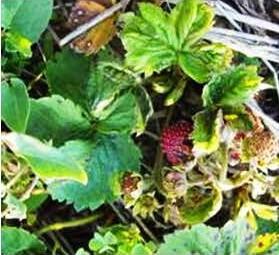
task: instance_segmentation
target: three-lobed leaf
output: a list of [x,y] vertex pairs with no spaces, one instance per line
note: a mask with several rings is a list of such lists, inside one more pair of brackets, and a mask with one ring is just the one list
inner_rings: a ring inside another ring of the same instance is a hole
[[73,180],[85,184],[87,183],[87,175],[82,165],[69,154],[64,152],[60,149],[47,145],[32,137],[26,135],[14,133],[4,134],[3,139],[4,143],[18,156],[24,158],[28,162],[32,169],[40,178],[47,179],[64,179]]
[[[57,54],[54,60],[48,61],[46,74],[51,86],[52,92],[56,93],[64,97],[65,100],[61,98],[66,104],[71,104],[71,100],[82,108],[88,119],[92,123],[92,130],[105,133],[113,133],[117,132],[126,133],[136,132],[138,121],[142,121],[143,129],[149,115],[139,111],[139,108],[150,108],[150,101],[147,93],[143,101],[136,100],[138,96],[136,92],[140,90],[137,78],[129,71],[123,68],[120,61],[107,50],[100,52],[95,61],[91,63],[89,58],[84,56],[78,55],[67,49]],[[47,132],[52,128],[44,122],[38,129],[34,119],[32,122],[31,134],[40,135],[39,133],[45,133],[48,139],[52,138],[56,142],[55,136],[59,137],[59,142],[63,142],[68,134],[67,130],[71,131],[75,127],[80,126],[80,130],[86,132],[86,125],[75,125],[79,121],[71,121],[68,117],[68,112],[59,111],[60,116],[53,112],[59,107],[52,107],[41,102],[35,101],[32,105],[31,117],[38,115],[50,108],[52,115],[52,121],[57,125],[62,125],[62,120],[60,123],[58,116],[65,122],[65,120],[74,125],[68,125],[62,128],[67,129],[61,134],[61,128]],[[54,96],[47,101],[57,101],[58,96]],[[73,130],[70,134],[75,133],[79,136],[81,132]],[[40,138],[46,138],[41,135]]]
[[30,105],[26,87],[24,83],[19,79],[15,78],[11,78],[9,83],[4,81],[1,87],[1,99],[2,119],[5,123],[12,131],[21,132],[25,132],[29,115],[30,109]]
[[212,9],[207,5],[196,0],[187,1],[183,0],[169,14],[163,11],[160,7],[147,3],[140,3],[138,16],[132,13],[128,13],[123,16],[124,26],[122,34],[122,41],[126,50],[126,61],[127,65],[132,67],[137,72],[144,72],[146,76],[150,76],[154,72],[158,72],[170,66],[178,64],[184,72],[187,75],[199,83],[207,82],[215,72],[219,72],[227,68],[232,58],[232,51],[226,47],[220,44],[206,44],[195,46],[204,33],[208,31],[212,25],[214,16]]

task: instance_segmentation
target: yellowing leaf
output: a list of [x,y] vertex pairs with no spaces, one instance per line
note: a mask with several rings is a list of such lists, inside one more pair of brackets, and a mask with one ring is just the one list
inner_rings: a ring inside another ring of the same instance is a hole
[[208,189],[204,189],[197,187],[190,188],[187,192],[184,200],[183,205],[179,206],[179,211],[183,221],[187,224],[196,224],[204,222],[216,214],[221,208],[223,199],[221,190],[217,186],[213,186]]
[[213,152],[217,150],[219,146],[220,142],[220,131],[222,123],[222,113],[220,109],[218,112],[209,110],[205,110],[200,112],[194,116],[194,130],[192,134],[193,139],[194,143],[194,153],[197,155],[208,154]]
[[239,66],[230,68],[229,70],[219,75],[217,75],[204,87],[202,96],[203,100],[205,106],[234,107],[235,107],[245,102],[256,90],[262,79],[257,74],[257,66],[249,66],[241,65]]
[[83,184],[87,184],[87,175],[85,171],[81,165],[67,154],[63,152],[57,148],[44,144],[38,140],[30,136],[14,133],[11,133],[3,135],[3,140],[6,145],[18,156],[24,158],[30,165],[32,169],[40,178],[47,179],[65,179],[77,181]]
[[277,221],[278,219],[278,206],[273,206],[261,204],[259,203],[251,202],[249,203],[251,207],[257,216],[258,216],[264,219],[269,220]]
[[[187,64],[184,63],[193,51],[191,61],[187,62],[189,67],[191,62],[195,61],[197,71],[201,76],[205,69],[206,59],[210,54],[205,55],[202,60],[194,56],[198,55],[197,50],[192,49],[192,44],[199,40],[206,31],[212,26],[213,16],[213,11],[209,6],[197,0],[182,0],[169,14],[157,6],[149,3],[139,3],[139,14],[128,13],[122,16],[124,23],[124,28],[122,34],[122,41],[127,52],[126,57],[126,63],[138,72],[144,72],[146,76],[151,76],[154,72],[158,72],[172,65],[179,64],[184,72],[198,82],[204,81],[204,76],[201,80],[197,75],[192,75],[193,68],[186,68]],[[219,61],[224,57],[223,55],[218,59],[220,67],[223,60]],[[214,52],[211,50],[211,58],[217,52],[215,48]],[[208,71],[203,75],[207,77],[210,75]],[[181,61],[181,56],[183,56],[183,61]]]
[[258,254],[263,254],[269,250],[273,245],[279,241],[279,234],[277,233],[267,233],[265,234],[264,234],[257,236],[256,240],[253,241],[249,248],[249,254],[253,255]]

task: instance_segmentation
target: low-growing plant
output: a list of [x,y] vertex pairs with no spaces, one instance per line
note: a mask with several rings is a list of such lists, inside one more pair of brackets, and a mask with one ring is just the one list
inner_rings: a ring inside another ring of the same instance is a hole
[[[258,93],[262,81],[260,64],[242,55],[234,59],[239,54],[225,45],[208,41],[203,37],[214,25],[214,9],[202,0],[183,0],[174,6],[143,3],[129,7],[131,11],[110,17],[71,42],[71,48],[57,49],[53,42],[58,40],[51,25],[61,26],[61,33],[86,22],[115,3],[90,0],[77,0],[68,16],[65,8],[59,4],[54,9],[52,0],[18,0],[2,2],[3,45],[1,100],[2,139],[1,180],[2,214],[1,251],[4,255],[23,254],[74,254],[79,255],[102,254],[124,255],[219,254],[229,255],[252,254],[279,254],[278,215],[279,191],[278,187],[279,147],[278,138],[260,117],[246,104]],[[70,244],[63,235],[66,228],[82,227],[88,224],[93,225],[80,236],[81,242]],[[63,208],[68,216],[74,218],[66,222],[63,215],[54,215],[62,222],[50,223],[50,215],[46,220],[41,216],[51,208]],[[64,24],[60,15],[61,8],[69,21]],[[115,33],[118,37],[107,45]]]

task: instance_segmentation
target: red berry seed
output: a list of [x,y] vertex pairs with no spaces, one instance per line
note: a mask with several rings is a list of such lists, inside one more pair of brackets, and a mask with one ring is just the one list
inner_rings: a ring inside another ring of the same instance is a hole
[[164,129],[162,133],[161,140],[161,146],[163,153],[165,153],[168,161],[172,164],[175,165],[183,163],[185,157],[191,155],[192,151],[192,143],[189,138],[189,136],[193,130],[192,123],[185,121],[180,121]]

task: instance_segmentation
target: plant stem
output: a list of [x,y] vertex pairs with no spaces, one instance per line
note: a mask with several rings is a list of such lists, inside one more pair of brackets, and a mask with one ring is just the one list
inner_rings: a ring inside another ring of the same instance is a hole
[[124,208],[126,209],[136,222],[144,231],[155,243],[158,243],[158,239],[155,236],[138,216],[134,215],[131,209],[129,208],[125,208],[124,203],[121,199],[119,201]]
[[[162,181],[162,174],[161,170],[163,161],[163,155],[160,146],[160,144],[158,144],[157,149],[155,161],[153,168],[153,176],[157,187],[160,192],[163,192]],[[173,112],[174,107],[172,105],[168,110],[166,117],[166,119],[164,123],[164,127],[166,127],[169,123],[171,119]]]
[[97,220],[98,219],[103,215],[99,213],[97,214],[91,215],[80,219],[76,219],[71,221],[65,222],[59,222],[48,225],[39,230],[36,234],[39,235],[41,235],[47,232],[52,231],[57,231],[66,228],[70,228],[77,227],[83,225],[85,225]]
[[7,190],[11,188],[20,178],[26,171],[26,169],[27,168],[23,167],[6,185],[6,188]]
[[36,175],[32,182],[27,189],[22,195],[20,198],[21,201],[24,201],[29,198],[33,190],[36,186],[39,181],[39,177]]
[[127,224],[128,224],[128,221],[126,219],[121,213],[116,206],[112,203],[110,203],[110,205],[113,210],[121,221],[122,223]]

